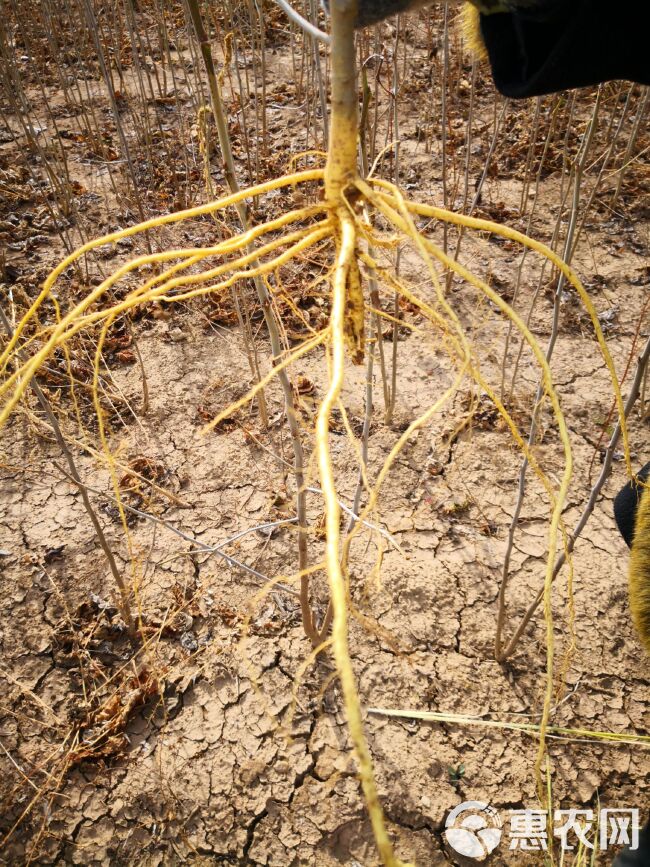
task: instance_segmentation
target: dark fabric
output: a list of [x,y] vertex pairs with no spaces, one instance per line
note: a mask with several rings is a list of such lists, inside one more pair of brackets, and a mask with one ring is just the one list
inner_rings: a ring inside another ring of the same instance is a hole
[[[616,497],[614,503],[614,513],[619,530],[630,548],[633,541],[637,510],[642,490],[634,481],[630,481],[621,490]],[[650,822],[648,821],[640,832],[638,849],[633,850],[625,849],[614,859],[612,867],[650,867]],[[647,463],[637,475],[638,479],[643,482],[647,481],[650,476],[650,463]]]
[[[614,514],[620,532],[628,546],[631,547],[633,540],[637,509],[642,490],[634,481],[629,481],[620,491],[614,501]],[[650,463],[647,463],[638,474],[639,481],[646,482],[650,476]],[[647,865],[650,867],[650,858]]]
[[514,98],[536,96],[567,89],[591,85],[619,78],[650,85],[650,2],[645,0],[541,0],[534,8],[506,13],[481,15],[481,30],[489,56],[496,86],[504,95]]
[[[356,27],[359,28],[373,25],[389,17],[418,7],[432,1],[433,0],[358,0]],[[328,14],[330,10],[330,0],[321,0],[321,4]]]
[[639,845],[637,849],[633,851],[627,849],[620,853],[613,861],[612,867],[650,867],[650,823],[646,823],[639,836]]

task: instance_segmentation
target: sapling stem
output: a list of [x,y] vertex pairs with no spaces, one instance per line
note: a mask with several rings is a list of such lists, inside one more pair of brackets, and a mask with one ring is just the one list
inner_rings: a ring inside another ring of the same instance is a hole
[[[622,428],[619,420],[615,427],[606,450],[600,475],[591,490],[589,498],[581,516],[573,531],[566,541],[565,549],[559,554],[552,573],[554,580],[572,552],[595,507],[599,495],[611,472],[615,450],[619,442]],[[649,338],[638,358],[635,373],[625,406],[625,417],[627,418],[640,395],[644,378],[647,373],[650,356],[650,340]],[[505,647],[500,647],[499,661],[503,661],[513,654],[525,630],[543,598],[543,587],[528,608],[512,637]]]
[[[503,564],[498,600],[497,625],[495,639],[495,659],[501,663],[515,648],[517,641],[509,641],[508,646],[508,655],[504,650],[504,640],[503,635],[507,617],[506,598],[510,575],[509,570],[515,535],[525,497],[528,460],[524,456],[520,468],[517,500],[509,529],[508,539]],[[601,94],[599,90],[590,122],[575,167],[574,189],[571,215],[565,243],[563,260],[569,265],[575,249],[574,235],[577,224],[583,173],[586,158],[593,140],[598,118]],[[560,273],[555,292],[551,332],[546,351],[546,361],[550,363],[559,334],[560,317],[562,294],[566,280],[565,273]],[[536,393],[533,412],[528,439],[528,446],[533,447],[537,434],[538,416],[544,394],[544,385],[540,382]],[[517,637],[521,635],[527,622],[520,625],[516,633]],[[539,604],[540,597],[535,603],[534,608]]]
[[[304,473],[304,456],[295,404],[294,393],[289,376],[285,370],[278,370],[278,376],[284,395],[288,422],[294,454],[294,477],[296,489],[296,508],[298,520],[298,550],[299,570],[302,574],[308,567],[307,534],[307,510]],[[227,182],[232,193],[239,192],[227,124],[218,80],[214,68],[210,44],[203,23],[197,0],[187,0],[188,8],[201,48],[210,84],[211,99],[225,167]],[[283,348],[270,294],[263,280],[256,276],[254,282],[270,338],[274,366],[282,359]],[[309,600],[309,576],[305,574],[301,579],[301,589],[300,596],[303,627],[313,646],[320,644]],[[248,232],[249,224],[245,203],[241,200],[236,206],[243,230]]]
[[401,863],[395,857],[386,830],[374,778],[371,758],[363,727],[361,707],[349,652],[347,583],[342,567],[340,547],[340,531],[341,511],[337,495],[329,443],[329,417],[341,394],[346,357],[344,332],[348,289],[357,265],[358,229],[346,197],[346,191],[357,180],[358,106],[354,29],[357,7],[357,0],[334,0],[331,4],[331,53],[332,109],[328,158],[325,174],[326,199],[336,210],[336,262],[332,279],[331,343],[330,382],[316,419],[316,450],[325,506],[326,536],[325,558],[330,590],[332,618],[332,645],[343,696],[348,727],[358,765],[359,774],[379,855],[383,863],[392,867]]
[[[129,637],[133,641],[135,634],[135,627],[130,604],[130,594],[89,497],[87,488],[82,482],[71,451],[66,441],[56,416],[49,401],[34,376],[30,383],[31,388],[40,404],[49,422],[58,445],[65,458],[69,468],[69,479],[78,488],[85,509],[93,526],[98,541],[106,557],[111,572],[119,590],[120,598],[120,612],[127,628]],[[0,306],[0,322],[10,339],[13,334],[13,329],[4,311]],[[18,349],[15,353],[19,358],[21,354]]]

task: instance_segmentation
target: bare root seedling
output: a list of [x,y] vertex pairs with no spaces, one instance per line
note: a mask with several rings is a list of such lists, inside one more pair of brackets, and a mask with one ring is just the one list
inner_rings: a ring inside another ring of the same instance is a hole
[[[617,405],[621,436],[628,456],[626,412],[614,366],[591,299],[575,273],[550,248],[506,226],[408,200],[398,186],[370,175],[362,180],[357,171],[358,128],[354,33],[355,3],[333,1],[331,21],[332,107],[327,167],[312,168],[240,190],[211,203],[153,219],[89,242],[63,260],[48,276],[36,300],[13,331],[0,356],[0,427],[24,400],[32,379],[58,348],[65,347],[75,335],[93,328],[98,330],[92,387],[99,437],[127,540],[129,535],[115,459],[110,447],[110,432],[100,400],[101,351],[111,326],[120,316],[149,304],[174,305],[205,296],[218,297],[251,280],[260,290],[260,301],[271,302],[273,279],[308,255],[328,264],[330,323],[312,331],[299,345],[285,350],[274,340],[272,368],[241,397],[204,426],[207,433],[260,394],[265,387],[306,354],[320,352],[325,356],[329,378],[312,430],[325,514],[325,564],[329,585],[329,610],[321,623],[309,607],[309,581],[315,567],[299,569],[304,629],[316,649],[331,648],[342,691],[348,727],[375,839],[383,864],[397,865],[379,801],[350,652],[348,626],[352,609],[347,565],[351,545],[374,510],[382,486],[393,464],[413,433],[427,424],[469,379],[485,391],[504,420],[511,437],[543,485],[549,505],[549,531],[544,584],[540,593],[546,624],[546,692],[539,726],[534,730],[539,739],[537,776],[540,799],[545,795],[543,767],[552,706],[554,675],[554,644],[551,596],[559,547],[571,556],[562,516],[572,472],[572,454],[567,428],[546,355],[524,320],[486,282],[459,263],[417,226],[419,220],[497,236],[519,244],[549,261],[576,290],[588,314],[609,373]],[[347,366],[361,363],[374,346],[366,337],[368,316],[381,312],[365,298],[364,285],[378,286],[414,306],[438,336],[453,364],[453,382],[399,437],[374,481],[360,479],[366,490],[365,505],[354,504],[355,518],[342,539],[340,498],[330,444],[331,414],[339,408]],[[449,273],[494,306],[519,334],[537,363],[541,376],[540,401],[548,401],[556,421],[564,461],[559,485],[553,482],[481,369],[481,361],[446,293],[441,273]],[[211,214],[226,219],[231,208],[236,208],[242,227],[239,233],[210,247],[148,252],[122,265],[53,323],[41,325],[38,313],[54,291],[60,278],[94,249]],[[300,205],[261,225],[247,225],[245,202],[279,191],[294,192]],[[429,292],[412,289],[381,256],[408,245],[429,278]],[[505,628],[505,584],[500,598],[499,629]],[[118,302],[112,293],[123,288]]]

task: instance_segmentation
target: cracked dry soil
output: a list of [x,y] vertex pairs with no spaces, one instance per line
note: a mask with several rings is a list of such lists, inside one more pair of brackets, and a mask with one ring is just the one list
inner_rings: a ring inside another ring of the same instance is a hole
[[[260,581],[189,545],[165,527],[138,521],[130,531],[141,567],[140,598],[153,639],[141,658],[153,681],[115,734],[101,734],[101,722],[87,723],[86,689],[103,696],[134,688],[120,641],[109,576],[73,486],[56,474],[54,446],[29,436],[20,421],[4,436],[13,438],[13,465],[3,470],[2,535],[3,757],[4,828],[8,831],[35,796],[24,775],[44,790],[4,848],[7,863],[118,864],[226,863],[272,865],[377,863],[346,735],[339,694],[327,659],[304,672],[294,696],[294,682],[308,653],[295,596],[274,590],[253,610],[249,635],[242,643],[242,625]],[[352,621],[351,644],[363,704],[536,720],[544,686],[544,633],[538,616],[512,660],[502,667],[492,660],[495,605],[507,524],[514,502],[519,457],[496,424],[477,424],[449,442],[459,417],[459,400],[408,446],[387,483],[376,518],[400,545],[384,551],[380,577],[367,577],[378,551],[360,546],[352,563],[352,594],[360,611],[379,626],[374,635]],[[282,471],[240,428],[200,441],[189,409],[224,368],[247,375],[241,355],[232,351],[238,335],[193,334],[190,315],[183,324],[191,336],[180,345],[165,340],[166,323],[139,341],[153,393],[150,412],[119,436],[123,455],[143,454],[164,468],[164,484],[180,498],[174,503],[154,494],[147,507],[206,546],[276,518],[285,505]],[[440,837],[446,812],[463,800],[484,800],[503,810],[534,805],[534,742],[525,735],[367,717],[367,730],[387,817],[400,854],[424,865],[447,864]],[[610,501],[624,475],[619,467],[575,552],[576,649],[565,677],[569,695],[553,715],[556,725],[646,733],[648,680],[628,617],[625,584],[626,552],[614,529]],[[647,806],[648,757],[638,748],[551,742],[554,796],[561,806]],[[592,346],[579,336],[566,339],[554,366],[570,417],[578,470],[566,516],[571,527],[587,494],[586,471],[593,452],[587,421],[610,409],[604,374]],[[532,481],[514,554],[510,617],[520,612],[543,578],[547,509]],[[403,354],[401,404],[414,414],[445,384],[444,362],[410,337]],[[267,576],[284,574],[293,557],[295,533],[289,524],[262,538],[260,532],[244,536],[228,551]],[[354,490],[351,448],[343,435],[332,436],[344,503]],[[378,420],[370,439],[370,467],[378,467],[398,433]],[[567,649],[564,581],[555,592],[558,650]],[[55,753],[72,748],[70,738],[96,746],[64,767]],[[632,441],[641,455],[649,446],[647,425],[632,420]],[[362,392],[361,372],[353,371],[346,389],[352,414]],[[82,458],[85,474],[104,492],[109,482],[93,460]],[[539,856],[502,852],[500,864],[534,864]],[[623,321],[613,346],[622,361],[630,338]],[[117,550],[125,551],[115,520],[108,526]],[[301,372],[316,379],[321,363],[305,361]],[[559,458],[557,443],[540,446],[549,462]],[[137,382],[133,369],[122,375],[125,389]]]
[[[295,595],[279,586],[251,605],[265,577],[292,573],[297,539],[292,523],[243,535],[223,550],[250,568],[246,572],[207,549],[259,525],[291,518],[291,483],[278,454],[290,458],[286,432],[278,423],[263,437],[255,412],[205,439],[198,436],[202,408],[230,400],[250,376],[237,328],[206,328],[201,310],[191,308],[148,323],[136,333],[150,389],[150,411],[115,428],[111,442],[121,461],[145,477],[130,504],[163,520],[156,524],[132,514],[130,529],[146,643],[134,667],[115,605],[115,589],[75,488],[60,472],[61,458],[39,421],[24,411],[3,431],[0,508],[0,719],[3,864],[229,864],[280,867],[378,864],[345,729],[339,691],[327,656],[304,669],[308,652]],[[394,541],[366,532],[352,551],[351,595],[360,617],[350,623],[353,659],[363,706],[433,710],[506,719],[538,720],[544,688],[545,636],[537,615],[512,659],[500,666],[493,659],[496,601],[508,524],[514,507],[520,458],[490,407],[480,402],[472,423],[458,429],[469,405],[467,388],[405,448],[386,484],[374,520]],[[441,835],[448,810],[467,799],[489,802],[499,811],[535,806],[535,742],[525,735],[475,727],[400,721],[367,714],[366,728],[388,824],[399,856],[429,867],[451,863]],[[615,529],[610,502],[625,478],[619,461],[574,554],[575,648],[558,689],[555,725],[648,734],[648,667],[629,620],[626,595],[626,550]],[[619,373],[625,368],[648,291],[648,220],[623,214],[595,223],[573,261],[601,312],[617,309],[608,337]],[[567,527],[576,523],[597,469],[590,467],[612,404],[606,373],[588,330],[568,298],[553,366],[574,447],[576,471],[565,514]],[[648,754],[636,746],[550,741],[554,800],[560,807],[650,807]],[[394,424],[383,424],[380,381],[369,444],[371,478],[406,424],[426,408],[450,382],[449,363],[441,350],[412,334],[399,343],[399,401]],[[548,507],[532,477],[512,560],[508,618],[513,625],[541,584],[547,541]],[[495,310],[463,298],[467,288],[455,284],[450,292],[483,354],[486,375],[497,382],[507,327]],[[122,568],[129,572],[125,542],[110,495],[109,475],[87,449],[75,452]],[[467,239],[462,257],[503,286],[513,286],[517,252],[493,239]],[[431,159],[408,134],[404,152],[423,200],[438,201],[441,186]],[[331,436],[342,501],[349,505],[356,485],[355,454],[341,430]],[[524,431],[529,418],[538,373],[524,354],[515,388]],[[570,644],[565,572],[553,590],[559,662]],[[558,173],[544,179],[533,236],[549,236]],[[556,475],[562,466],[554,423],[545,413],[537,453]],[[323,358],[317,355],[294,366],[316,389],[304,402],[307,419],[325,384]],[[649,459],[649,425],[635,412],[629,428],[635,466]],[[352,419],[363,418],[363,370],[354,368],[346,380],[345,402]],[[114,381],[135,407],[141,404],[141,379],[137,366],[115,368]],[[516,207],[519,182],[494,179],[485,199]],[[503,844],[491,863],[515,867],[541,864],[539,853],[510,852]],[[542,297],[533,316],[535,332],[543,343],[549,332],[551,301]],[[402,273],[414,286],[422,282],[417,262],[406,253]],[[527,265],[520,304],[524,310],[533,293],[533,265]],[[314,595],[321,612],[327,596],[323,576],[315,578]],[[268,394],[275,418],[282,417],[281,393],[272,385]],[[310,496],[310,519],[316,528],[322,508],[316,494]],[[309,538],[312,562],[319,557],[323,543],[315,531]],[[58,257],[54,236],[40,263],[50,264]]]

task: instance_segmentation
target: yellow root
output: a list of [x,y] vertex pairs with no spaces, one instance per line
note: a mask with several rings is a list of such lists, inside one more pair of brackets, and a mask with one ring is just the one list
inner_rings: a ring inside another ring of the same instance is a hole
[[[588,293],[572,268],[548,246],[506,226],[489,221],[470,217],[427,205],[405,202],[406,206],[412,212],[463,227],[495,234],[518,243],[538,253],[551,262],[565,277],[577,292],[590,318],[602,354],[610,375],[620,423],[628,474],[632,475],[628,433],[623,399],[616,370],[604,336],[596,310]],[[389,190],[399,193],[398,188],[389,182],[373,179],[372,183]]]
[[[21,320],[0,357],[0,373],[4,370],[5,363],[12,353],[26,325],[49,295],[54,284],[64,271],[87,253],[104,245],[154,229],[212,213],[238,204],[249,198],[257,197],[274,190],[311,181],[322,181],[325,173],[321,168],[284,176],[238,192],[206,204],[171,214],[161,216],[90,241],[83,245],[63,260],[48,276],[39,295],[30,309],[29,314]],[[152,261],[165,261],[165,253],[153,255]],[[101,286],[90,295],[93,300],[104,292]],[[239,248],[246,242],[230,239],[234,248]]]
[[322,402],[316,421],[316,448],[326,514],[326,543],[325,558],[329,582],[333,614],[332,625],[332,646],[345,705],[348,728],[357,760],[361,782],[377,846],[384,863],[390,865],[396,863],[387,834],[377,793],[370,754],[364,732],[359,698],[349,653],[347,585],[341,568],[340,541],[340,510],[329,446],[329,420],[331,412],[340,397],[345,367],[345,314],[346,290],[349,273],[355,262],[356,225],[345,209],[341,208],[339,212],[341,239],[332,285],[332,308],[330,320],[331,340],[331,368],[329,389]]
[[[113,322],[122,315],[152,301],[173,305],[203,295],[220,293],[240,281],[276,274],[278,287],[283,285],[278,271],[303,255],[335,254],[335,263],[331,270],[331,323],[276,361],[269,373],[203,428],[207,432],[258,395],[279,372],[323,344],[329,351],[329,384],[316,418],[315,447],[326,512],[326,562],[332,609],[331,638],[322,634],[322,643],[305,662],[306,667],[324,646],[331,646],[343,694],[348,725],[366,803],[380,855],[385,864],[397,865],[384,824],[362,721],[362,711],[349,652],[348,623],[350,608],[346,570],[351,543],[363,527],[360,520],[342,542],[340,535],[340,510],[329,444],[329,421],[332,410],[340,403],[346,363],[346,346],[353,356],[363,350],[363,298],[358,289],[359,262],[388,287],[415,305],[435,328],[456,368],[453,382],[423,414],[409,425],[390,451],[371,486],[364,466],[363,479],[367,494],[361,520],[372,512],[389,471],[411,435],[425,424],[454,396],[467,376],[489,395],[520,450],[526,455],[548,494],[551,512],[547,563],[544,585],[544,612],[547,634],[547,687],[539,732],[540,746],[535,769],[540,782],[552,696],[554,656],[551,585],[562,512],[571,477],[572,459],[568,433],[545,354],[523,321],[485,282],[453,260],[417,230],[412,217],[419,215],[506,237],[540,253],[562,271],[578,293],[588,311],[611,376],[622,423],[626,454],[628,450],[619,384],[592,303],[577,277],[551,250],[514,230],[406,200],[398,188],[382,180],[349,179],[337,189],[342,199],[299,208],[212,247],[174,250],[141,256],[120,267],[66,314],[57,313],[55,324],[37,328],[39,307],[49,298],[58,278],[79,258],[106,243],[205,214],[221,211],[248,198],[287,186],[324,180],[324,171],[317,170],[290,175],[185,212],[159,218],[90,242],[63,261],[48,277],[39,296],[19,324],[0,356],[0,368],[6,376],[0,384],[0,428],[7,420],[27,390],[30,381],[57,348],[66,348],[77,333],[99,325],[92,389],[103,452],[110,470],[115,498],[120,503],[117,465],[111,452],[100,399],[100,371],[102,347]],[[541,369],[546,393],[558,425],[565,465],[560,485],[555,488],[480,369],[480,361],[444,291],[437,274],[435,262],[451,270],[491,301],[518,329]],[[426,266],[436,301],[429,303],[358,247],[362,241],[378,249],[390,250],[405,242],[412,244]],[[101,306],[111,289],[123,278],[143,267],[164,266],[162,272],[146,280],[117,304]],[[389,222],[390,232],[377,230],[346,197],[352,183],[369,208]],[[219,256],[219,264],[199,272],[194,269]],[[31,350],[25,361],[19,360],[16,349]],[[126,517],[120,506],[127,536]]]

